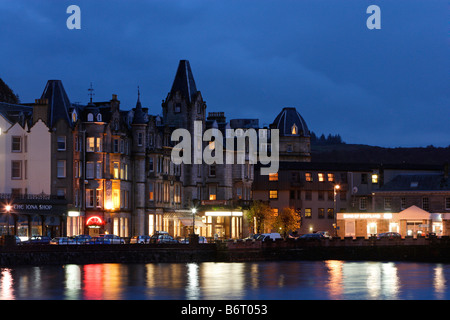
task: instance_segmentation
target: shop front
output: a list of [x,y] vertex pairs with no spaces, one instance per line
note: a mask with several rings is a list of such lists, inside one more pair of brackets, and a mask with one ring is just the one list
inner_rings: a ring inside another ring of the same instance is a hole
[[24,195],[21,197],[17,197],[3,201],[0,205],[4,209],[1,211],[0,224],[0,230],[1,234],[7,234],[16,235],[25,240],[32,236],[37,236],[39,235],[53,237],[63,236],[66,232],[65,223],[67,208],[65,200],[57,199],[53,199],[49,196],[45,195],[39,195],[39,197],[31,195]]
[[426,236],[432,234],[439,236],[450,235],[450,215],[438,213],[430,213],[415,206],[412,206],[398,213],[367,213],[363,212],[357,213],[337,213],[338,236],[342,238],[345,237],[362,237],[366,238],[387,232],[395,232],[400,233],[402,237],[409,236],[415,237],[422,236]]

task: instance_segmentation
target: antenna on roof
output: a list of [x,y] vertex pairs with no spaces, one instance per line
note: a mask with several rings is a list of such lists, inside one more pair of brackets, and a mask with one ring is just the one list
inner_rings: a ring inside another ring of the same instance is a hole
[[93,101],[93,97],[95,94],[93,93],[94,91],[92,84],[92,81],[90,84],[90,88],[88,89],[89,93],[88,95],[90,96],[90,103],[91,105]]

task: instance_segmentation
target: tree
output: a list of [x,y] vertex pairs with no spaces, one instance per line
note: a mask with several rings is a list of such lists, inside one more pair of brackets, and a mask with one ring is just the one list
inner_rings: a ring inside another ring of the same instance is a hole
[[294,209],[289,207],[285,207],[280,211],[276,217],[272,228],[276,230],[285,237],[289,231],[294,231],[300,228],[300,222],[301,218]]
[[246,217],[249,224],[249,226],[254,226],[254,228],[251,227],[252,231],[257,231],[254,233],[261,233],[266,228],[272,226],[275,218],[272,210],[270,206],[264,202],[257,200],[259,201],[254,201],[247,213]]

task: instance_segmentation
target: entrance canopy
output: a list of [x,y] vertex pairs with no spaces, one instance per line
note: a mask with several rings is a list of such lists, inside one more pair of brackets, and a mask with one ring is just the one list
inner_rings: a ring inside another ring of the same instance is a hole
[[[193,221],[192,218],[179,218],[179,221],[185,226],[191,226],[193,225]],[[195,227],[206,227],[206,225],[201,221],[195,220]]]
[[398,219],[403,220],[430,220],[432,219],[432,215],[428,212],[414,205],[398,213]]

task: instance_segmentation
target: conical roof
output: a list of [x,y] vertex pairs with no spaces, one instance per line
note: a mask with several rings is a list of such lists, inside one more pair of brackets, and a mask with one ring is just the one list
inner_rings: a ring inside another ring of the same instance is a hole
[[173,84],[171,89],[170,94],[175,94],[176,92],[180,92],[190,103],[194,98],[194,96],[198,93],[196,86],[190,65],[189,60],[180,60],[179,64]]
[[72,107],[66,92],[64,88],[61,80],[48,80],[47,84],[41,97],[41,99],[47,99],[49,107],[48,114],[47,124],[50,128],[54,126],[59,119],[65,119],[69,125],[72,125],[69,109]]

